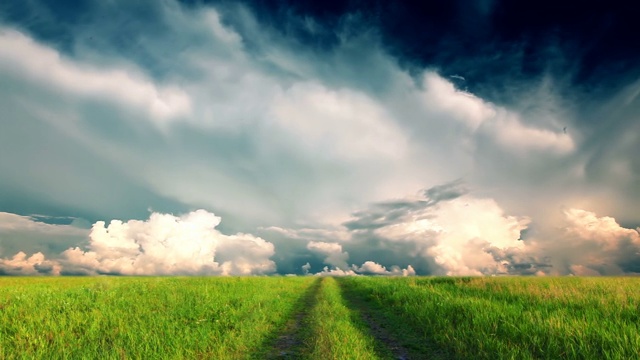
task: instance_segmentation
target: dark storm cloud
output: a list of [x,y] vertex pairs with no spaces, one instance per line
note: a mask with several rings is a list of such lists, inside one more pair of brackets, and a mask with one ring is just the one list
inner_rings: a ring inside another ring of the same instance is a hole
[[[343,24],[349,21],[351,33],[374,30],[382,39],[384,45],[408,70],[420,72],[425,68],[435,68],[445,75],[463,75],[466,79],[465,87],[484,98],[499,102],[513,102],[519,93],[527,90],[530,81],[536,81],[549,73],[560,78],[572,85],[564,91],[574,91],[573,86],[577,86],[586,95],[598,97],[640,75],[640,71],[636,65],[640,59],[640,48],[631,45],[640,31],[640,25],[635,17],[634,4],[628,1],[589,2],[575,1],[491,1],[333,1],[327,2],[280,0],[244,1],[256,13],[258,21],[297,41],[304,46],[326,52],[339,45],[344,34]],[[201,4],[201,1],[185,1],[190,4]],[[229,1],[213,1],[218,4],[229,4]]]
[[[640,76],[640,48],[633,46],[640,24],[634,17],[633,3],[628,1],[587,2],[565,1],[560,4],[549,0],[520,2],[492,0],[466,1],[331,1],[327,2],[282,0],[242,1],[189,1],[181,1],[195,10],[206,4],[216,6],[223,16],[223,22],[243,35],[243,43],[249,50],[263,48],[262,39],[254,36],[237,4],[244,4],[251,9],[259,26],[274,30],[297,47],[323,54],[330,52],[344,43],[344,39],[371,33],[379,37],[384,47],[411,72],[420,73],[426,69],[435,69],[446,76],[461,75],[466,79],[453,81],[461,88],[465,88],[487,100],[509,104],[514,103],[536,83],[549,74],[556,79],[557,91],[565,96],[576,97],[577,93],[586,100],[598,100]],[[160,6],[155,3],[137,2],[113,5],[91,1],[36,2],[10,2],[0,6],[0,18],[67,52],[78,51],[77,30],[82,30],[83,46],[107,48],[124,57],[135,57],[158,77],[175,65],[169,58],[166,62],[151,61],[147,40],[148,34],[164,34],[175,44],[173,51],[182,51],[200,37],[193,33],[189,44],[182,42],[172,31]],[[97,15],[114,19],[108,24],[101,24],[97,30],[91,17]]]
[[413,200],[398,200],[376,203],[366,210],[356,212],[352,215],[354,219],[343,224],[348,230],[372,230],[390,225],[405,219],[416,211],[423,210],[436,205],[442,201],[452,200],[461,196],[468,192],[462,180],[457,180],[452,182],[432,187],[423,191],[423,197]]
[[424,191],[424,195],[428,198],[433,205],[441,201],[451,200],[460,197],[468,192],[462,180],[457,180],[452,182],[441,185],[434,186]]

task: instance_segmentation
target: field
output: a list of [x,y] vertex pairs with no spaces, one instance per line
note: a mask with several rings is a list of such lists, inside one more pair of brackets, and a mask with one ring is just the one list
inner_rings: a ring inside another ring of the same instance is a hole
[[81,277],[19,278],[0,277],[0,359],[100,358],[122,359],[426,359],[640,359],[640,278],[460,278],[426,277],[392,278],[368,277],[208,277]]

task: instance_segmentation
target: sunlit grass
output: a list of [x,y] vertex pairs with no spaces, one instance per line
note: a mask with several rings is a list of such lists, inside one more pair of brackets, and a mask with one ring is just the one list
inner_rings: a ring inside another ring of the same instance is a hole
[[567,359],[628,359],[640,357],[640,280],[632,278],[396,278],[358,278],[341,279],[343,285],[368,301],[376,312],[395,324],[397,333],[408,328],[421,335],[424,343],[408,345],[421,347],[423,352],[433,350],[444,351],[448,357],[471,359]]
[[149,359],[212,358],[219,359],[258,358],[267,349],[281,327],[294,312],[297,301],[314,279],[307,278],[135,278],[72,278],[0,278],[0,358],[48,358],[130,358]]
[[[447,278],[439,277],[383,278],[379,277],[323,278],[312,286],[317,277],[150,277],[18,278],[0,277],[0,359],[102,358],[111,359],[259,359],[283,352],[310,359],[365,359],[390,358],[389,340],[396,342],[416,358],[451,359],[640,359],[640,278]],[[287,328],[287,324],[300,324],[291,328],[299,339],[282,348],[275,343]],[[369,327],[372,320],[383,326],[391,337],[382,341]],[[367,323],[363,320],[361,312],[369,312]]]

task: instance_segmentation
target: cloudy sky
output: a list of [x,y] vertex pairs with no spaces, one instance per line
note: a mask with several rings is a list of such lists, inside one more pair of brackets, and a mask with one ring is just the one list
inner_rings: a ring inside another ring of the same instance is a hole
[[640,26],[630,2],[607,1],[596,6],[585,2],[441,1],[400,2],[378,1],[311,2],[287,0],[223,1],[28,0],[0,2],[0,274],[112,274],[135,275],[204,274],[243,275],[253,274],[538,275],[615,275],[640,273],[640,49],[635,45]]

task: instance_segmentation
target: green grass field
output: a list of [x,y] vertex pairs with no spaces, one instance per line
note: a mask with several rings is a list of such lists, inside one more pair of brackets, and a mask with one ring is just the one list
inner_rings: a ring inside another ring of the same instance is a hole
[[125,277],[75,278],[55,278],[0,278],[0,358],[112,358],[155,359],[206,358],[213,359],[260,358],[264,349],[287,319],[297,311],[298,301],[313,278],[129,278]]
[[327,278],[309,277],[149,277],[62,277],[52,278],[0,277],[0,359],[82,359],[89,358],[128,359],[265,359],[273,358],[308,359],[627,359],[640,358],[640,278],[453,278],[431,277],[390,278],[370,277]]

